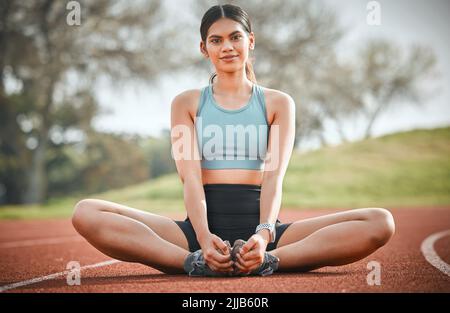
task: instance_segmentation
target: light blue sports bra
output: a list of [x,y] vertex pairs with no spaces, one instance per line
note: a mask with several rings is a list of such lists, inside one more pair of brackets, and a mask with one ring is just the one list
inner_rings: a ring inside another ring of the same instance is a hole
[[267,121],[265,100],[262,88],[256,84],[253,84],[252,93],[251,97],[247,104],[240,108],[232,110],[224,108],[217,103],[213,97],[212,84],[202,88],[197,112],[195,124],[197,135],[199,151],[201,156],[201,167],[208,169],[239,169],[260,170],[264,170],[264,159],[266,155],[267,149],[270,126]]

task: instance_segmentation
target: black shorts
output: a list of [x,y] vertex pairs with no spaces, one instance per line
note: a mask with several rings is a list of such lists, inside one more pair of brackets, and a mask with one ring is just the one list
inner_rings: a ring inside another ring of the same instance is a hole
[[[254,234],[256,227],[260,222],[260,198],[261,186],[257,185],[241,184],[204,184],[204,188],[207,207],[207,219],[210,232],[218,236],[223,240],[228,240],[232,246],[236,239],[248,240]],[[191,252],[201,249],[196,237],[194,229],[188,217],[183,221],[175,221],[186,236],[189,246]],[[277,219],[276,226],[276,238],[274,243],[269,243],[267,247],[267,251],[275,249],[281,236],[284,232],[292,223],[282,223]]]

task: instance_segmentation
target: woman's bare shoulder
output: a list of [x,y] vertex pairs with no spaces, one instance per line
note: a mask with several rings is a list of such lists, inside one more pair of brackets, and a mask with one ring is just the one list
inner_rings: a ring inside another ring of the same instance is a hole
[[172,109],[174,109],[178,111],[184,110],[188,110],[189,114],[190,112],[191,117],[194,117],[197,110],[199,100],[201,93],[201,89],[190,89],[182,92],[175,96],[174,100],[172,102],[173,104]]
[[285,100],[289,100],[292,99],[290,95],[282,91],[261,86],[262,90],[263,90],[266,101],[266,105],[268,101],[269,102],[272,103],[281,101]]
[[288,94],[282,91],[261,86],[262,89],[264,94],[265,100],[268,119],[269,123],[271,124],[277,111],[280,110],[283,105],[292,101],[292,97]]

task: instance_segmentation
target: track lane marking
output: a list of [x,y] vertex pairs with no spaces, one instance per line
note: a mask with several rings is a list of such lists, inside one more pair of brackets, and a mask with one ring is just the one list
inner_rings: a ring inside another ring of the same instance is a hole
[[[0,293],[9,290],[41,282],[54,279],[59,277],[68,275],[71,271],[69,270],[64,270],[66,271],[51,274],[49,275],[38,277],[31,279],[10,284],[6,285],[0,286]],[[118,263],[123,261],[112,259],[114,260],[110,260],[102,262],[84,266],[80,267],[80,271],[85,269],[102,267]]]
[[450,230],[444,230],[446,231],[439,232],[431,235],[424,240],[421,245],[421,251],[427,261],[433,266],[448,276],[450,276],[450,265],[441,259],[434,249],[434,243],[441,238],[446,236],[450,236]]

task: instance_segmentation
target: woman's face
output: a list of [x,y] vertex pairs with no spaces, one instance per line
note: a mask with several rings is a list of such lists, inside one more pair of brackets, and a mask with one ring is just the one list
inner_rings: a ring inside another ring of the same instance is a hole
[[[222,18],[212,24],[208,31],[206,42],[206,47],[203,41],[200,46],[201,51],[205,56],[210,58],[217,71],[228,72],[233,72],[243,68],[247,59],[248,59],[249,49],[254,49],[254,35],[252,31],[249,35],[242,27],[241,24],[233,20],[226,18]],[[231,59],[224,59],[225,56],[231,56],[237,56]]]

